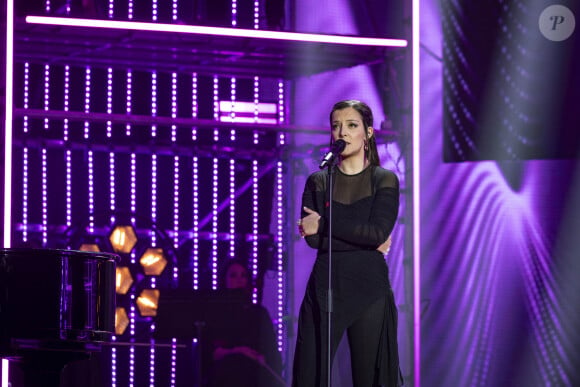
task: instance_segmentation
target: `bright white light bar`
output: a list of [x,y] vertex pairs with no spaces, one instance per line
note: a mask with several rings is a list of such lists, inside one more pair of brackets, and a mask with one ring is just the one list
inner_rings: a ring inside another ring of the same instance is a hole
[[420,0],[412,0],[412,37],[413,41],[412,50],[412,97],[413,101],[412,110],[413,122],[412,149],[413,147],[412,164],[413,170],[412,175],[413,199],[412,203],[413,209],[412,221],[413,233],[413,344],[413,380],[412,384],[416,387],[420,387],[421,383],[421,278],[421,208],[420,204],[421,194],[420,178],[421,180],[420,135]]
[[248,123],[271,124],[277,124],[278,120],[275,118],[262,118],[246,117],[236,116],[236,117],[232,119],[233,118],[229,115],[221,115],[220,118],[220,122],[225,122],[244,123]]
[[[9,248],[11,241],[11,221],[12,211],[11,207],[12,193],[12,140],[13,132],[12,122],[13,100],[13,22],[14,6],[13,1],[9,0],[6,3],[6,61],[5,85],[6,85],[5,103],[4,158],[5,156],[4,164],[4,223],[3,248]],[[8,362],[2,359],[2,375],[8,374]],[[8,385],[3,382],[2,385]]]
[[325,43],[341,45],[354,45],[388,47],[407,47],[407,39],[388,39],[348,36],[276,31],[256,30],[202,26],[121,21],[67,18],[58,17],[26,16],[26,23],[35,24],[84,27],[89,28],[104,28],[125,30],[180,33],[189,34],[223,36],[231,37],[254,38],[306,42]]
[[225,113],[229,113],[233,112],[238,113],[245,113],[254,114],[257,108],[258,113],[271,114],[277,114],[277,105],[274,103],[258,103],[257,107],[255,102],[234,101],[236,102],[232,104],[232,101],[220,101],[219,104],[220,112]]

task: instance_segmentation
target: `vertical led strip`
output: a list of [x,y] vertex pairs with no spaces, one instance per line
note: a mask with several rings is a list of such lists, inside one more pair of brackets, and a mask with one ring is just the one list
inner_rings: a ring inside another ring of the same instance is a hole
[[[252,160],[252,232],[253,236],[252,245],[252,255],[251,268],[253,278],[256,278],[258,274],[258,263],[259,257],[258,253],[259,215],[259,204],[258,165],[258,160]],[[257,123],[259,118],[259,88],[260,84],[258,76],[255,76],[253,86],[254,118],[254,123]],[[259,6],[259,2],[255,1],[255,27],[257,28],[258,24]],[[259,131],[253,131],[253,142],[256,146],[259,142]],[[257,303],[258,299],[257,289],[254,289],[252,296],[253,303]]]
[[283,206],[284,200],[283,165],[282,161],[278,161],[276,171],[276,223],[276,233],[277,247],[276,258],[278,278],[277,288],[277,328],[278,348],[281,353],[283,353],[284,348],[283,304],[284,293],[283,284],[283,261],[284,239],[284,233],[283,235],[284,225]]
[[22,186],[23,192],[22,201],[23,199],[22,220],[22,241],[27,243],[28,239],[28,223],[29,215],[28,211],[29,179],[29,153],[28,147],[23,147],[23,181]]
[[[66,199],[65,197],[66,205],[65,203],[66,211],[66,224],[69,229],[72,225],[72,153],[71,149],[66,149],[65,154],[65,178],[66,180],[65,185]],[[64,71],[64,104],[63,109],[66,113],[69,111],[70,93],[70,66],[65,64]],[[66,117],[63,122],[63,141],[66,143],[69,139],[69,121]],[[75,248],[72,245],[71,248]]]
[[[179,192],[180,172],[180,163],[179,156],[175,155],[173,161],[174,161],[173,166],[174,171],[173,176],[174,181],[173,210],[173,246],[175,252],[179,247],[179,198],[180,190]],[[178,267],[177,262],[174,262],[173,267],[173,278],[176,284],[177,283],[178,277]]]
[[193,270],[192,287],[197,290],[199,287],[199,189],[198,178],[199,174],[198,157],[194,156],[193,159],[192,171],[193,179],[193,186],[192,190],[193,194],[193,237],[192,260]]
[[[156,71],[152,71],[151,76],[151,117],[156,117],[157,115],[157,73]],[[151,126],[151,138],[155,138],[157,134],[157,124],[156,126],[155,124]]]
[[[157,219],[157,193],[158,189],[157,180],[157,168],[158,160],[156,154],[152,154],[151,157],[151,222],[156,225]],[[156,238],[158,237],[156,235],[153,231],[151,234],[151,242],[153,246],[156,246],[157,242]]]
[[110,220],[111,224],[114,224],[116,220],[115,214],[116,208],[116,196],[115,173],[115,152],[109,152],[109,193],[110,197],[109,202],[109,207],[111,214],[111,218]]
[[[46,112],[50,110],[50,66],[49,64],[45,64],[44,69],[44,111]],[[44,119],[44,128],[45,130],[49,130],[49,120],[46,116]]]
[[[171,117],[176,120],[177,117],[177,73],[172,73],[171,83]],[[171,141],[176,143],[177,137],[177,125],[171,125]]]
[[[284,211],[283,207],[284,199],[284,195],[283,166],[281,161],[277,162],[276,177],[276,187],[277,223],[276,227],[277,241],[277,271],[278,275],[277,288],[277,317],[278,349],[283,354],[284,334],[284,327],[283,323],[284,309],[283,253],[284,245],[284,236],[283,232],[284,228]],[[279,79],[278,86],[278,121],[281,125],[285,123],[285,96],[284,81]],[[278,140],[280,146],[285,146],[285,134],[280,132]]]
[[412,0],[412,74],[413,124],[413,133],[412,137],[413,147],[413,162],[412,166],[413,194],[413,317],[413,340],[414,344],[413,349],[413,362],[414,386],[420,387],[421,325],[421,305],[420,282],[421,252],[420,215],[420,173],[421,169],[420,160],[420,57],[420,0]]
[[[24,65],[24,98],[23,105],[25,110],[29,109],[29,97],[30,75],[30,65],[27,61]],[[23,118],[23,132],[28,133],[29,120],[27,114]],[[6,97],[8,99],[8,93]],[[10,116],[12,113],[10,110]],[[9,124],[12,125],[12,122]],[[12,82],[12,80],[9,81]],[[12,98],[12,96],[9,97]],[[12,83],[11,86],[12,88]]]
[[[11,242],[10,238],[12,225],[11,220],[12,213],[11,208],[12,192],[12,154],[13,128],[12,124],[13,96],[13,34],[14,0],[8,0],[6,3],[6,62],[5,86],[6,92],[5,98],[4,149],[4,154],[5,158],[4,163],[4,221],[3,247],[7,248],[11,247]],[[9,363],[7,359],[1,359],[1,387],[8,387],[9,373]]]
[[[88,184],[88,199],[89,233],[94,234],[94,199],[93,182],[94,176],[93,153],[90,149],[88,152],[88,168],[87,172]],[[87,66],[85,70],[85,96],[84,103],[85,101],[84,109],[85,113],[90,113],[91,91],[91,69]],[[88,140],[90,133],[90,125],[89,121],[84,121],[84,138]]]
[[[219,79],[218,77],[214,75],[213,82],[213,98],[214,120],[219,122],[220,118],[219,97]],[[214,142],[218,142],[219,140],[219,132],[217,128],[214,128]]]
[[[113,98],[112,100],[113,92],[113,70],[110,66],[107,70],[107,114],[112,114],[113,110]],[[106,134],[109,139],[112,135],[112,122],[109,120],[107,120],[106,125]]]
[[218,235],[218,171],[219,163],[217,158],[213,158],[212,179],[212,233],[211,237],[212,245],[211,259],[212,261],[212,289],[217,289],[218,269],[218,239],[217,241]]
[[[278,86],[278,122],[281,124],[285,123],[285,100],[284,95],[285,91],[284,86],[284,81],[279,79]],[[282,132],[280,132],[279,137],[279,145],[281,146],[285,145],[285,134]]]
[[[109,152],[109,207],[111,214],[110,223],[114,224],[116,220],[115,214],[116,206],[116,200],[115,169],[115,152]],[[111,346],[111,387],[116,387],[117,371],[117,349],[115,346]],[[113,336],[113,340],[115,340],[115,336]]]
[[157,0],[152,0],[152,21],[157,21],[158,19],[158,7]]
[[231,14],[232,18],[231,21],[231,25],[232,27],[236,27],[237,25],[237,0],[232,0],[231,6],[232,6]]
[[235,168],[235,162],[234,158],[229,160],[230,182],[229,188],[230,198],[230,258],[236,258],[235,249],[235,230],[236,208],[235,177],[236,173]]
[[88,201],[89,221],[88,230],[90,235],[94,234],[94,230],[95,226],[94,221],[94,168],[93,151],[89,149],[88,154],[88,172],[87,170],[88,178]]
[[[63,109],[66,113],[69,111],[70,93],[70,66],[66,65],[64,68],[64,103]],[[69,140],[69,121],[66,117],[63,122],[63,139],[65,142]]]
[[[127,115],[131,115],[132,111],[132,70],[128,68],[126,75],[126,113]],[[131,125],[130,123],[126,123],[125,129],[126,133],[126,137],[131,135]]]
[[[236,121],[236,88],[236,78],[234,77],[230,79],[231,99],[231,107],[230,118],[232,123]],[[235,141],[236,137],[236,132],[235,128],[232,128],[230,132],[230,139],[231,141]]]
[[[151,154],[151,185],[150,189],[151,193],[151,223],[156,226],[157,216],[157,154]],[[155,344],[153,339],[149,350],[149,383],[150,387],[154,387],[155,383]],[[153,229],[150,236],[152,248],[157,246],[157,236]],[[156,289],[156,281],[155,277],[150,277],[151,284],[151,288]],[[155,330],[155,322],[153,321],[149,327],[152,334]]]
[[[197,118],[198,114],[198,85],[197,81],[198,81],[197,73],[193,73],[192,76],[192,83],[191,87],[192,91],[192,118]],[[192,140],[195,141],[197,140],[197,129],[196,127],[192,127]]]
[[[28,211],[29,177],[29,158],[28,147],[24,146],[23,151],[23,196],[22,198],[23,202],[22,225],[23,223],[22,242],[28,242],[28,225],[29,215]],[[30,66],[27,61],[24,66],[24,87],[23,104],[26,110],[29,106],[29,86]],[[26,115],[23,120],[23,133],[28,133],[29,120]],[[11,162],[11,157],[9,160],[6,156],[6,163]],[[5,219],[9,215],[5,213]],[[9,231],[8,227],[6,230]]]
[[[259,221],[259,209],[258,202],[259,204],[258,165],[258,160],[252,160],[252,236],[253,234],[252,243],[252,252],[251,269],[253,278],[256,278],[258,274],[258,250],[259,228],[258,229]],[[254,289],[252,296],[253,303],[257,303],[257,289]]]
[[128,9],[127,18],[130,20],[134,19],[133,18],[133,2],[134,4],[133,0],[128,0]]
[[[90,98],[91,76],[91,70],[88,65],[85,70],[85,101],[84,112],[88,114],[90,111]],[[89,138],[90,126],[90,121],[84,121],[84,138],[87,139]]]
[[254,0],[254,8],[253,6],[254,12],[253,11],[254,18],[254,29],[259,29],[260,13],[260,0]]
[[65,153],[65,176],[66,208],[66,224],[69,229],[72,225],[72,153],[70,149],[67,149]]
[[[131,220],[132,225],[135,227],[136,219],[134,215],[136,212],[136,181],[137,177],[136,162],[136,154],[131,152],[130,177],[130,198]],[[131,340],[134,340],[135,336],[136,311],[135,302],[135,293],[134,286],[130,296],[131,300],[130,307],[130,326],[129,324]],[[134,387],[135,371],[135,347],[130,345],[129,352],[129,386]],[[136,265],[136,254],[135,249],[131,253],[131,265]]]
[[[235,222],[236,210],[235,203],[236,199],[235,190],[235,159],[229,159],[230,185],[229,184],[230,213],[230,258],[235,258]],[[236,100],[236,78],[232,77],[230,80],[231,106],[230,118],[232,122],[235,122]],[[236,139],[236,131],[233,127],[230,132],[230,139],[233,143]],[[235,2],[231,4],[234,7]]]
[[41,161],[42,177],[41,176],[42,191],[42,246],[45,247],[48,241],[48,200],[47,187],[48,183],[47,172],[47,151],[44,147],[41,152]]
[[175,21],[173,22],[178,21],[178,0],[173,0],[172,3],[172,20]]
[[109,19],[113,19],[114,17],[114,0],[108,0],[108,17]]
[[[254,106],[254,123],[258,123],[259,117],[259,91],[260,81],[258,76],[254,77],[254,88],[253,92]],[[254,130],[253,135],[254,143],[256,146],[259,142],[259,132]]]

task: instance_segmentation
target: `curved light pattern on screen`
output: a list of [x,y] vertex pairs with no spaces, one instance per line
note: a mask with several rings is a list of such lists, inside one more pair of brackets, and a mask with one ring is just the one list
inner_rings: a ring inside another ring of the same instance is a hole
[[[445,161],[548,159],[573,157],[577,155],[580,138],[577,129],[580,125],[580,120],[574,110],[580,95],[580,79],[577,69],[580,64],[580,40],[577,32],[568,39],[556,42],[546,38],[541,34],[538,21],[541,14],[554,1],[544,0],[525,1],[519,0],[497,0],[489,2],[455,1],[444,0],[442,4],[444,76]],[[572,2],[562,1],[574,12],[580,11],[580,7]],[[561,18],[560,14],[555,12],[546,18]]]
[[578,328],[580,324],[578,266],[578,239],[580,182],[575,161],[536,161],[488,162],[452,164],[442,162],[442,62],[437,55],[442,36],[436,32],[441,20],[435,2],[426,2],[422,7],[422,41],[424,45],[421,62],[422,76],[422,166],[422,287],[423,303],[422,330],[422,386],[578,386],[579,378],[576,368],[580,362]]

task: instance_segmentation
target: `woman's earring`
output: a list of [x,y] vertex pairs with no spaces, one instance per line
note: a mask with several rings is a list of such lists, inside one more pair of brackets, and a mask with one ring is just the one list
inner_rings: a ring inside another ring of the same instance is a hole
[[368,152],[369,148],[368,147],[368,143],[366,140],[364,146],[364,151],[367,152]]

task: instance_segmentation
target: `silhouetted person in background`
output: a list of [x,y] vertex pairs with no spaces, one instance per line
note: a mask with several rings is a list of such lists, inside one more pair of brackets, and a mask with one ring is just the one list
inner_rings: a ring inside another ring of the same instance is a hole
[[227,261],[220,275],[219,288],[242,291],[247,295],[247,302],[236,309],[229,309],[231,316],[226,316],[216,325],[208,327],[209,346],[211,353],[211,367],[208,387],[271,387],[284,386],[281,376],[282,367],[281,356],[278,350],[274,328],[268,312],[263,306],[251,302],[252,287],[251,277],[245,264],[240,260],[232,259]]

